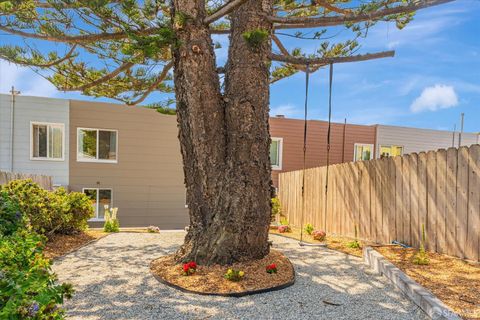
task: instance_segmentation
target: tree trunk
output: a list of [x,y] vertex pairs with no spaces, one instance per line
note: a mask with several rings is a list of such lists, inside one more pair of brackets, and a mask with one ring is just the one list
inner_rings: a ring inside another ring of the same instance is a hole
[[244,32],[259,29],[271,32],[271,25],[262,18],[262,14],[268,13],[272,6],[271,0],[250,0],[232,15],[232,30],[225,81],[225,94],[221,94],[219,77],[216,71],[214,50],[208,27],[202,22],[206,14],[204,1],[176,0],[172,11],[177,22],[175,27],[179,45],[173,49],[174,63],[174,77],[181,148],[183,158],[187,198],[190,214],[190,227],[184,244],[177,253],[177,261],[193,260],[201,264],[222,264],[262,258],[269,252],[267,240],[271,208],[271,185],[269,151],[270,140],[268,124],[269,89],[268,53],[271,48],[270,40],[266,40],[254,48],[244,40]]

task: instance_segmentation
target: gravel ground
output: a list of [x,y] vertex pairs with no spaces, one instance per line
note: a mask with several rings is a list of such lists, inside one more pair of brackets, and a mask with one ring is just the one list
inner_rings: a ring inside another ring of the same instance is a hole
[[[291,260],[296,268],[297,278],[296,283],[291,287],[278,291],[239,298],[214,297],[183,293],[159,283],[149,272],[149,262],[155,258],[174,251],[183,241],[184,232],[163,232],[159,234],[137,233],[120,233],[110,235],[73,253],[67,255],[56,261],[53,267],[61,281],[72,282],[76,291],[73,299],[66,302],[65,306],[71,319],[298,319],[428,319],[424,313],[397,290],[384,278],[371,274],[362,263],[361,259],[323,248],[299,247],[296,241],[272,235],[275,247],[283,251]],[[325,300],[338,305],[325,304]]]

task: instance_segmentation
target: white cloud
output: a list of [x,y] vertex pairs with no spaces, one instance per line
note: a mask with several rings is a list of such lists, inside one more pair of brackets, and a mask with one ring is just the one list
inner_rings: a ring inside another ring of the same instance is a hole
[[426,111],[436,111],[440,109],[445,109],[457,106],[459,102],[458,97],[455,91],[453,86],[450,86],[441,84],[437,84],[431,87],[427,87],[422,91],[421,95],[414,100],[410,107],[410,110],[415,113]]
[[300,108],[291,104],[287,104],[285,105],[281,105],[270,109],[270,115],[273,116],[279,115],[283,115],[286,117],[297,117],[303,115],[303,109]]
[[57,96],[58,92],[54,86],[47,80],[43,78],[30,69],[25,67],[20,67],[16,65],[0,59],[0,93],[7,93],[11,90],[11,86],[15,86],[16,90],[20,90],[22,95],[49,97]]

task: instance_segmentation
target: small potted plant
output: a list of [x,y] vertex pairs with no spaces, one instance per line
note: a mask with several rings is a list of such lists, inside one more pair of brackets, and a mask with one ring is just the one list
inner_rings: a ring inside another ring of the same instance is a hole
[[277,268],[276,264],[272,263],[272,264],[266,266],[266,272],[270,274],[277,273]]
[[245,274],[244,271],[239,270],[235,270],[231,268],[229,268],[226,273],[225,272],[224,278],[230,281],[238,282],[239,281],[243,278]]
[[312,232],[313,239],[316,240],[321,241],[325,241],[326,237],[326,232],[322,230],[316,230]]
[[184,264],[183,267],[183,275],[188,276],[192,275],[196,272],[197,266],[197,265],[194,261],[190,261],[190,262]]

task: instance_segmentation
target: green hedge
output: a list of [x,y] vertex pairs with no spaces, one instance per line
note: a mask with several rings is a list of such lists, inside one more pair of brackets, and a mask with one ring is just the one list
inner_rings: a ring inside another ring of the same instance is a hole
[[82,193],[73,192],[68,194],[62,187],[54,191],[48,191],[42,188],[31,180],[14,180],[2,187],[1,191],[7,194],[11,201],[15,202],[19,210],[24,214],[28,224],[31,226],[32,230],[40,234],[62,233],[67,234],[83,230],[87,227],[87,220],[93,216],[94,212],[90,201],[88,197]]

